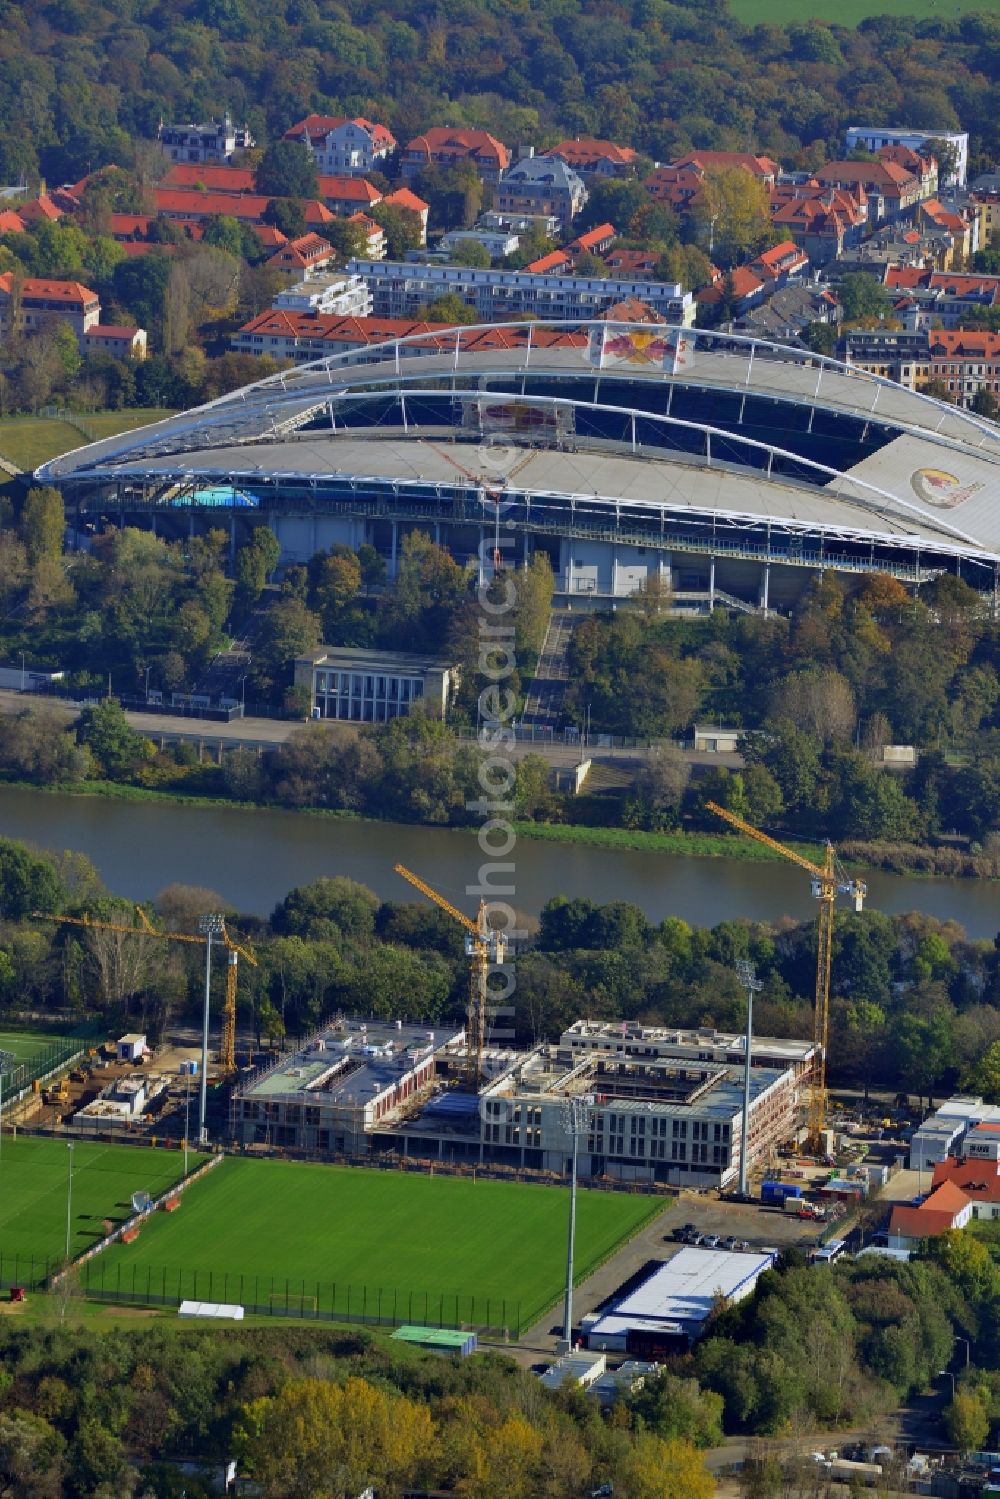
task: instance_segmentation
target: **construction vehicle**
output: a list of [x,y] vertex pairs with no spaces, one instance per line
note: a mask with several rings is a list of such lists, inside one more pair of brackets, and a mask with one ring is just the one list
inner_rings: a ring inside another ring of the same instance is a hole
[[43,1090],[42,1097],[43,1103],[47,1106],[57,1106],[67,1103],[69,1099],[68,1089],[65,1079],[61,1079]]
[[826,1068],[829,1039],[829,1009],[834,911],[837,895],[852,897],[856,912],[862,911],[868,888],[863,881],[838,876],[832,843],[826,843],[824,863],[820,866],[754,827],[736,814],[712,801],[706,801],[707,808],[739,831],[754,839],[806,871],[811,877],[811,892],[819,903],[817,925],[817,955],[814,1014],[814,1045],[816,1053],[812,1069],[809,1108],[809,1136],[811,1149],[821,1154],[826,1120]]
[[[215,939],[227,952],[227,970],[222,1035],[218,1061],[226,1073],[235,1072],[235,1046],[238,958],[242,957],[253,966],[257,966],[257,960],[249,949],[239,945],[231,938],[222,918],[217,932],[210,935],[200,935],[161,932],[154,928],[143,908],[136,906],[140,924],[135,926],[92,918],[88,916],[76,917],[63,914],[31,912],[33,918],[59,924],[73,925],[87,929],[119,932],[126,935],[200,946]],[[107,1055],[109,1048],[102,1046],[102,1053]],[[111,1048],[112,1057],[118,1054]]]
[[487,920],[485,903],[481,898],[477,918],[475,922],[402,864],[396,864],[394,870],[464,928],[466,933],[465,950],[470,962],[470,974],[466,1040],[466,1079],[471,1092],[478,1090],[482,1077],[482,1060],[486,1030],[486,1008],[490,967],[502,967],[506,949],[504,933],[490,928]]

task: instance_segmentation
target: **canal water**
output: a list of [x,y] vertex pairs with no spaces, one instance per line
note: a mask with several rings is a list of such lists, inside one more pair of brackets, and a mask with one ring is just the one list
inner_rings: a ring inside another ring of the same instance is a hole
[[[267,915],[288,890],[322,876],[346,875],[367,885],[382,899],[413,899],[415,893],[392,869],[401,861],[459,904],[474,904],[465,887],[476,882],[482,856],[474,833],[310,816],[302,813],[133,802],[51,794],[0,786],[0,836],[26,840],[45,850],[74,849],[89,856],[112,892],[144,901],[174,882],[210,887],[241,912]],[[702,926],[741,916],[758,920],[809,917],[814,909],[807,877],[793,866],[548,843],[524,838],[513,851],[516,910],[534,917],[553,894],[634,902],[655,922],[670,914]],[[917,879],[874,872],[867,876],[870,906],[888,913],[916,910],[962,923],[971,937],[992,939],[1000,927],[1000,883],[981,880]]]

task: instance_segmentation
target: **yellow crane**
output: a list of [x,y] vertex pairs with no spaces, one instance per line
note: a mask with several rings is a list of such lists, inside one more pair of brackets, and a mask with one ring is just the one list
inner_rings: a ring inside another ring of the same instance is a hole
[[395,864],[394,870],[466,930],[465,950],[470,962],[470,979],[467,1030],[467,1080],[473,1090],[478,1088],[482,1074],[482,1059],[486,1030],[486,1007],[490,967],[503,965],[506,946],[504,934],[489,927],[485,904],[481,899],[477,918],[475,922],[402,864]]
[[[235,1044],[238,958],[242,957],[254,967],[258,963],[252,952],[233,941],[222,920],[216,939],[227,951],[227,972],[222,1034],[219,1056],[220,1065],[227,1073],[235,1070]],[[77,926],[85,929],[114,931],[127,935],[201,946],[209,939],[199,935],[160,932],[154,928],[142,907],[136,906],[140,925],[134,926],[94,918],[87,915],[76,917],[64,914],[32,913],[33,918],[61,925],[65,924]]]
[[819,902],[817,926],[817,953],[814,1018],[814,1044],[816,1051],[812,1074],[809,1111],[809,1132],[811,1144],[818,1149],[825,1126],[826,1110],[826,1067],[829,1037],[829,1009],[834,911],[837,894],[849,895],[853,900],[856,911],[861,912],[868,888],[861,880],[838,878],[832,844],[827,841],[823,866],[818,865],[750,824],[736,814],[712,801],[706,801],[707,808],[739,831],[754,839],[804,870],[810,875],[812,894]]

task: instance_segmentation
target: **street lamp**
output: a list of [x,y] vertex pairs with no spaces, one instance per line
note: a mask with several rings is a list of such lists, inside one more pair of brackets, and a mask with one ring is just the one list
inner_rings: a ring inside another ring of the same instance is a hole
[[20,651],[21,671],[21,683],[20,690],[24,693],[26,684],[25,659],[25,653]]
[[745,1043],[744,1083],[740,1159],[739,1190],[741,1197],[749,1196],[749,1128],[751,1089],[751,1065],[753,998],[755,992],[759,992],[763,986],[756,976],[754,963],[747,959],[738,959],[735,965],[737,976],[747,995],[747,1021]]
[[220,936],[224,929],[224,918],[220,913],[206,914],[199,919],[199,932],[206,937],[206,961],[202,1040],[199,1125],[199,1144],[204,1146],[207,1142],[207,1080],[212,943],[214,938]]
[[970,1340],[961,1336],[955,1335],[954,1341],[965,1345],[965,1367],[969,1368],[971,1359],[971,1347]]
[[184,1142],[184,1176],[186,1177],[188,1173],[189,1127],[190,1093],[190,1079],[191,1075],[189,1070],[186,1076],[185,1109]]
[[588,1130],[590,1104],[592,1100],[585,1097],[574,1097],[563,1100],[561,1111],[561,1124],[572,1143],[570,1201],[567,1246],[567,1268],[564,1310],[564,1333],[562,1344],[557,1344],[557,1352],[567,1352],[572,1350],[574,1253],[579,1137]]
[[70,1257],[72,1210],[73,1160],[74,1142],[67,1142],[68,1160],[67,1214],[66,1223],[65,1259],[68,1265]]
[[948,1377],[951,1382],[952,1399],[954,1402],[955,1396],[955,1374],[948,1370],[942,1370],[938,1372],[939,1377]]
[[3,1104],[2,1091],[4,1074],[12,1069],[16,1060],[16,1056],[12,1051],[0,1050],[0,1148],[2,1148],[2,1112]]

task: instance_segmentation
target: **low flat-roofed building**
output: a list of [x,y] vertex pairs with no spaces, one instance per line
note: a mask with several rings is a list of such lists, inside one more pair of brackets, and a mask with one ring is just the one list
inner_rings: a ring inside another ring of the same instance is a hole
[[909,1165],[910,1170],[931,1169],[951,1156],[960,1154],[968,1134],[981,1124],[1000,1124],[1000,1108],[985,1104],[981,1097],[957,1095],[942,1104],[934,1114],[925,1119],[910,1140]]
[[309,275],[300,281],[294,282],[276,294],[272,302],[273,310],[320,314],[324,316],[367,316],[371,313],[372,300],[366,284],[358,277],[343,275]]
[[338,1020],[318,1032],[300,1050],[258,1070],[236,1090],[233,1101],[235,1134],[245,1145],[263,1144],[334,1155],[361,1155],[369,1153],[372,1129],[385,1117],[427,1090],[435,1077],[437,1056],[447,1047],[463,1043],[464,1029],[431,1030],[423,1026],[373,1020]]
[[310,692],[310,711],[313,718],[355,722],[380,723],[407,714],[418,701],[435,716],[444,718],[457,684],[457,668],[448,660],[415,654],[321,646],[309,655],[295,660],[295,683]]
[[697,751],[715,753],[725,753],[730,754],[738,752],[741,729],[716,726],[694,725],[692,748]]
[[635,1353],[645,1358],[684,1350],[699,1336],[719,1297],[732,1305],[752,1293],[761,1274],[773,1266],[777,1252],[769,1250],[754,1253],[734,1252],[685,1247],[653,1272],[642,1284],[608,1307],[582,1319],[581,1328],[589,1348],[596,1351]]

